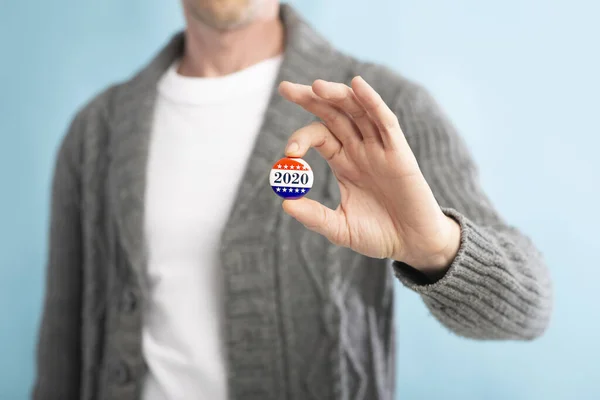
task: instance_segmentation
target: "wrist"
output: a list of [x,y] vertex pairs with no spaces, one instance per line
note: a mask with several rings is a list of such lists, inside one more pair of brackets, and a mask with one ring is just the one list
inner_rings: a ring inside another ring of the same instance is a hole
[[425,256],[421,260],[409,265],[426,275],[435,282],[443,277],[456,257],[460,248],[461,236],[461,231],[460,224],[454,219],[445,215],[441,245],[435,245],[430,248],[437,249]]

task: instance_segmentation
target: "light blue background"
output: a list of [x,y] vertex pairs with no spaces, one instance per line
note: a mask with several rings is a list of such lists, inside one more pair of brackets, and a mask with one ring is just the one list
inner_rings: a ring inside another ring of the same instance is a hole
[[[416,295],[404,289],[397,290],[399,335],[398,392],[402,399],[599,399],[600,266],[598,260],[600,223],[597,200],[600,196],[600,171],[598,113],[600,85],[600,41],[599,6],[591,0],[505,0],[319,1],[294,1],[307,18],[339,47],[361,57],[385,63],[428,86],[466,137],[480,167],[484,187],[506,218],[532,236],[547,258],[555,283],[555,312],[551,327],[543,339],[530,343],[481,343],[461,339],[447,332],[430,316]],[[53,1],[3,1],[0,6],[0,332],[0,399],[19,400],[27,397],[34,373],[33,351],[42,299],[49,182],[56,147],[76,108],[109,83],[126,77],[148,59],[182,23],[177,0],[117,0],[91,1],[57,0]]]

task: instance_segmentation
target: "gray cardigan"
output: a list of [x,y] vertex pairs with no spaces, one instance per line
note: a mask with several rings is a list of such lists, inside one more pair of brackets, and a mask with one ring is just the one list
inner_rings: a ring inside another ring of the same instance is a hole
[[[396,114],[422,170],[444,212],[459,221],[462,233],[460,252],[443,278],[432,283],[408,265],[369,258],[336,246],[308,230],[281,211],[280,199],[272,193],[267,180],[271,164],[281,156],[289,135],[315,118],[280,97],[275,88],[221,239],[221,258],[225,289],[226,337],[231,398],[240,400],[327,399],[392,399],[394,382],[394,335],[392,286],[394,273],[406,287],[419,292],[433,315],[450,330],[462,336],[480,339],[532,339],[543,333],[548,323],[552,305],[550,280],[542,259],[530,241],[500,218],[478,184],[476,169],[462,140],[425,90],[381,66],[361,62],[335,50],[296,15],[288,5],[280,13],[286,29],[286,50],[278,79],[308,84],[318,78],[345,83],[358,74],[370,82]],[[59,150],[53,183],[51,230],[46,295],[38,348],[34,399],[138,399],[146,370],[141,349],[142,314],[149,287],[144,273],[146,254],[143,231],[145,167],[157,80],[182,51],[184,38],[180,33],[149,65],[129,81],[108,88],[78,113]],[[333,208],[340,201],[337,185],[325,162],[312,150],[306,158],[316,173],[311,197]]]

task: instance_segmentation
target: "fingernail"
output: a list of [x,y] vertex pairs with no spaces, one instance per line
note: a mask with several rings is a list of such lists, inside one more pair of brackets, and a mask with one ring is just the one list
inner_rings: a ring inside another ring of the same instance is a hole
[[360,75],[360,80],[366,85],[370,87],[372,86],[361,76]]
[[293,153],[299,150],[299,146],[296,142],[292,142],[287,146],[286,151],[286,153]]

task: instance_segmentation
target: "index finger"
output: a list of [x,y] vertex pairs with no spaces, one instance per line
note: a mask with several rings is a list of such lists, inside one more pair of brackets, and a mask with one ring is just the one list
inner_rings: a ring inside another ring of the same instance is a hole
[[333,167],[337,164],[344,163],[345,157],[342,145],[339,141],[330,131],[325,125],[319,122],[314,122],[299,129],[292,134],[288,141],[285,152],[286,156],[293,157],[303,157],[311,147],[315,148],[328,163]]

